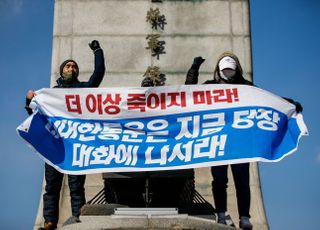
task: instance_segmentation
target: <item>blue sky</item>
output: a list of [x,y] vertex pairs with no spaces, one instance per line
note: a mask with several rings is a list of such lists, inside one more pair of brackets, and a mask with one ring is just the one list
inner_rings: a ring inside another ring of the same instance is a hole
[[[259,1],[251,1],[251,23],[253,58],[253,71],[255,84],[278,95],[290,97],[301,102],[304,108],[303,116],[311,134],[307,137],[302,138],[298,151],[294,154],[277,163],[260,163],[260,169],[263,193],[270,229],[318,229],[320,216],[320,185],[319,181],[320,169],[320,122],[317,114],[320,110],[318,99],[320,76],[319,70],[320,62],[320,47],[319,43],[320,31],[320,2],[316,0],[279,0]],[[26,113],[23,108],[25,95],[28,89],[37,89],[49,86],[51,62],[53,12],[54,1],[48,0],[0,0],[0,50],[1,104],[2,108],[0,134],[2,149],[0,153],[0,189],[0,229],[32,229],[37,211],[42,181],[43,163],[37,155],[33,153],[17,135],[15,129],[26,117]]]

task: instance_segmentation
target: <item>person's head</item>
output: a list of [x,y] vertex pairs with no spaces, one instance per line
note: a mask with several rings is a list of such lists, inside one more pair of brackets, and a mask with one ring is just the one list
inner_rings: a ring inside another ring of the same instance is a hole
[[235,83],[242,78],[243,71],[239,61],[236,55],[230,52],[225,52],[220,56],[216,65],[214,73],[214,77],[215,79],[224,83]]
[[60,75],[65,82],[73,82],[78,77],[79,73],[79,69],[78,65],[74,60],[70,59],[69,59],[65,61],[60,65]]

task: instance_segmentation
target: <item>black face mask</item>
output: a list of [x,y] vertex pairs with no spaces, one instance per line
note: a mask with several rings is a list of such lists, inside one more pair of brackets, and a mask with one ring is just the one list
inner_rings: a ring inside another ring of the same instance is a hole
[[218,71],[220,72],[220,76],[225,82],[229,83],[233,83],[235,80],[236,75],[236,71],[232,69],[223,69],[225,70],[220,71],[222,70]]

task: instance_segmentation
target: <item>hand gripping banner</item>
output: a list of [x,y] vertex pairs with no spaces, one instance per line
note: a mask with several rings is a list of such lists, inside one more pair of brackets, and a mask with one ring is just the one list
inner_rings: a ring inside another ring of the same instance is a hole
[[23,122],[17,129],[18,133],[41,157],[47,163],[51,165],[61,172],[71,174],[81,174],[107,172],[146,171],[194,168],[237,163],[258,161],[275,162],[296,151],[300,137],[308,134],[302,115],[295,112],[295,106],[284,99],[256,87],[243,85],[189,85],[142,88],[138,87],[124,88],[48,89],[40,89],[31,103],[34,113]]

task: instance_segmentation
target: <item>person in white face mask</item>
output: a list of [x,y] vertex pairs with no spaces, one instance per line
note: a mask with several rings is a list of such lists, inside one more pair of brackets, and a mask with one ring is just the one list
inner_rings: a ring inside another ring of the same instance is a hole
[[[224,52],[219,58],[216,65],[214,70],[213,79],[205,81],[204,84],[238,84],[253,85],[253,83],[243,78],[243,71],[239,61],[236,55],[230,52]],[[198,84],[199,69],[201,65],[205,60],[201,57],[195,57],[192,66],[188,71],[186,79],[185,84]]]
[[[238,208],[240,228],[247,229],[252,229],[252,225],[250,221],[250,216],[249,212],[251,199],[250,194],[249,163],[242,163],[240,164],[233,164],[231,167],[235,184]],[[238,58],[232,52],[225,52],[220,57],[215,67],[213,80],[208,80],[203,83],[206,84],[239,84],[252,85],[251,82],[244,79],[242,69]],[[228,165],[224,165],[218,166],[211,167],[211,171],[213,178],[212,185],[212,189],[217,217],[217,222],[225,225],[227,224],[226,220],[227,202],[227,187],[228,179],[227,175],[228,169]],[[191,67],[188,71],[185,84],[197,84],[200,65],[206,60],[201,57],[196,57]]]
[[[250,221],[250,203],[251,197],[250,192],[249,163],[242,163],[240,164],[232,164],[231,168],[234,180],[236,191],[239,219],[239,227],[243,229],[252,229],[253,227]],[[252,85],[254,84],[243,77],[243,71],[238,58],[236,55],[230,52],[224,52],[218,59],[214,72],[212,80],[205,81],[204,84],[233,84]],[[223,165],[221,166],[217,166],[211,167],[211,171],[213,178],[212,185],[212,189],[215,205],[217,216],[217,222],[221,224],[226,224],[227,198],[227,190],[228,176],[227,178],[228,165]],[[188,70],[185,83],[186,85],[198,83],[199,69],[201,65],[205,60],[201,57],[196,57],[193,61],[192,67]],[[296,106],[296,113],[302,112],[303,109],[300,103],[289,98],[284,98]]]

